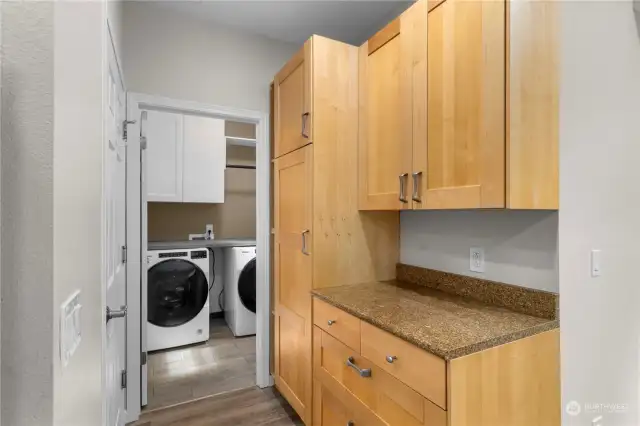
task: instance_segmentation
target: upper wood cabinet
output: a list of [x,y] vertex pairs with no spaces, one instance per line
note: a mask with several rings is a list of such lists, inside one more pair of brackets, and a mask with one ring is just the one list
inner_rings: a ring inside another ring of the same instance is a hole
[[312,142],[312,124],[313,120],[311,92],[312,82],[312,46],[313,40],[311,37],[298,52],[289,61],[274,78],[274,114],[275,136],[274,157],[276,158]]
[[[428,48],[414,51],[417,57],[422,62],[426,51],[427,73],[419,76],[414,80],[416,91],[414,98],[414,133],[413,180],[414,208],[432,209],[479,208],[500,208],[505,206],[505,1],[492,1],[446,0],[429,12],[427,23],[427,36]],[[426,96],[423,88],[426,76]]]
[[364,210],[510,208],[517,209],[558,209],[558,113],[557,6],[552,2],[510,1],[420,0],[361,47],[360,58],[359,209]]
[[359,209],[374,210],[399,210],[412,207],[409,196],[409,171],[411,167],[411,149],[412,143],[411,120],[411,52],[412,34],[411,21],[415,8],[412,8],[386,26],[359,48],[359,141],[367,141],[360,144],[359,157]]

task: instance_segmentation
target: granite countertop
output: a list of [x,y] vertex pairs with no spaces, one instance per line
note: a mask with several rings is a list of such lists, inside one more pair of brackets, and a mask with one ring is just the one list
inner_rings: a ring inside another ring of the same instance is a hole
[[164,241],[148,242],[148,250],[162,250],[185,249],[206,247],[211,248],[239,247],[256,246],[256,239],[244,239],[225,239],[203,240],[171,241]]
[[413,344],[446,360],[457,358],[559,327],[557,318],[545,318],[530,315],[470,298],[445,292],[421,285],[395,281],[388,281],[319,289],[312,291],[315,296],[361,319],[393,334]]

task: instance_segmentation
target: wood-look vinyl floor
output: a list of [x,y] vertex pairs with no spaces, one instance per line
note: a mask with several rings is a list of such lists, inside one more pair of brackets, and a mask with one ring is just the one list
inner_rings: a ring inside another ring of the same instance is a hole
[[208,342],[201,344],[155,352],[149,355],[148,370],[148,403],[142,413],[212,395],[255,386],[256,363],[255,336],[235,338],[223,318],[210,319],[210,338]]
[[302,426],[303,424],[293,410],[274,388],[261,389],[255,387],[229,392],[174,406],[146,413],[132,426],[268,426]]

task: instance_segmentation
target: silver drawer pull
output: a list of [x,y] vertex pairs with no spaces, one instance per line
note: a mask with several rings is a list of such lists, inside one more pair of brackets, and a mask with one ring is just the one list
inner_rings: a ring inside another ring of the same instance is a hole
[[419,195],[420,193],[420,183],[422,172],[414,172],[413,174],[412,172],[413,181],[413,185],[412,200],[417,202],[421,202],[421,199]]
[[327,321],[328,325],[329,326],[334,325],[332,324],[336,323],[336,320],[329,320]]
[[362,369],[357,366],[354,362],[354,358],[353,357],[349,357],[346,362],[346,365],[356,370],[361,377],[371,377],[371,369]]
[[403,173],[399,175],[399,199],[402,203],[406,203],[408,202],[405,191],[406,191],[406,187],[405,182],[408,177],[408,173]]
[[304,230],[303,230],[301,234],[302,238],[302,245],[301,252],[306,255],[310,255],[309,254],[307,247],[307,240],[306,236],[310,233],[310,230],[308,229]]
[[389,363],[393,363],[397,358],[397,357],[393,355],[390,355],[386,356],[386,361]]

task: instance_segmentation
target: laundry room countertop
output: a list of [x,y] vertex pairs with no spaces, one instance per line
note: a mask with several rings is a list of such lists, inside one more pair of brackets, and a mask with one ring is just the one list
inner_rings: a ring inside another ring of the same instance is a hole
[[148,242],[148,250],[161,250],[184,249],[188,249],[204,247],[213,248],[241,247],[256,246],[256,240],[252,239],[216,239],[212,240],[198,240],[176,241],[164,241]]

